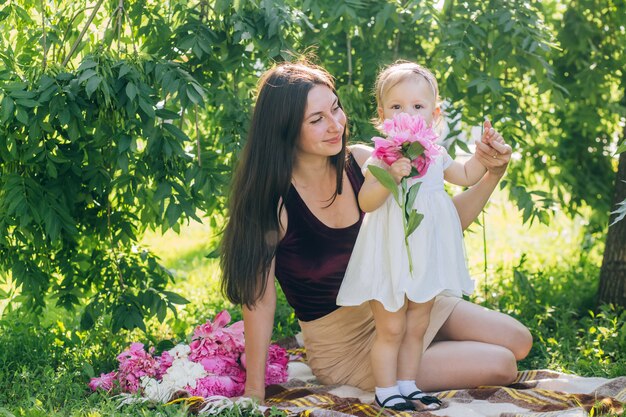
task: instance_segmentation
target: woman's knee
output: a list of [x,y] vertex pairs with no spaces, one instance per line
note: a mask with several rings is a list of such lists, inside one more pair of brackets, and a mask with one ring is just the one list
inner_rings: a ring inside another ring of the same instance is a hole
[[515,381],[517,377],[517,361],[512,351],[505,348],[501,348],[496,351],[492,352],[489,362],[489,367],[488,371],[489,375],[488,379],[492,385],[499,385],[504,386],[509,385]]
[[532,347],[533,341],[532,335],[527,327],[522,324],[518,322],[514,329],[512,330],[511,335],[510,344],[511,342],[510,349],[514,356],[517,361],[524,359],[529,353]]

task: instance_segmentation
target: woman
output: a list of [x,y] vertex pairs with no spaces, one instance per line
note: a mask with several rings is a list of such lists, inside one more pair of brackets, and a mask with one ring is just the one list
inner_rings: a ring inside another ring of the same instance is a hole
[[[271,69],[260,79],[258,97],[247,142],[234,177],[230,200],[230,219],[223,238],[221,263],[225,295],[234,303],[242,304],[246,339],[247,376],[245,396],[263,399],[267,351],[271,339],[276,302],[275,275],[300,322],[310,367],[321,382],[347,384],[371,391],[374,385],[369,362],[369,352],[374,336],[374,325],[369,306],[338,307],[335,301],[363,216],[355,197],[363,181],[360,167],[372,151],[366,146],[346,146],[347,131],[346,118],[335,90],[332,77],[323,69],[307,63],[286,63]],[[532,342],[529,331],[513,318],[453,297],[437,297],[424,342],[425,350],[416,383],[426,391],[512,383],[517,373],[516,361],[528,355]],[[469,226],[482,209],[504,173],[511,154],[510,146],[496,142],[491,145],[477,143],[476,156],[489,170],[478,184],[453,199],[463,228]]]

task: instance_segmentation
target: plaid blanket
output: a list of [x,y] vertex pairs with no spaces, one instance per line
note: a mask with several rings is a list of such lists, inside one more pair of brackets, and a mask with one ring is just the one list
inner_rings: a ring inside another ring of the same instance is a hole
[[317,383],[309,368],[304,361],[302,349],[291,350],[293,360],[290,364],[290,379],[286,384],[270,386],[267,390],[266,405],[284,410],[291,416],[312,417],[346,417],[350,415],[361,417],[406,417],[419,415],[421,417],[484,417],[488,416],[501,417],[544,417],[563,416],[567,417],[592,416],[624,416],[624,405],[626,401],[626,376],[612,379],[598,378],[588,378],[545,370],[532,370],[519,372],[517,379],[512,385],[506,387],[488,386],[464,390],[452,390],[433,393],[445,402],[443,408],[437,411],[416,413],[392,411],[373,405],[373,394],[348,386],[323,386]]

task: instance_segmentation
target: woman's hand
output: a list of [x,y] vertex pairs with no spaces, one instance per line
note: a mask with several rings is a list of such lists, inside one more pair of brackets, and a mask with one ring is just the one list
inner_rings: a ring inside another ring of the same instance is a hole
[[[265,391],[263,390],[246,388],[244,394],[241,396],[244,397],[249,398],[254,400],[260,404],[263,404],[264,399],[265,395]],[[240,398],[242,397],[237,397]],[[233,401],[235,400],[234,398]]]
[[512,148],[504,140],[501,134],[494,129],[488,119],[484,124],[484,132],[480,141],[476,141],[476,150],[475,155],[481,164],[486,167],[489,172],[500,177],[505,173],[512,154]]

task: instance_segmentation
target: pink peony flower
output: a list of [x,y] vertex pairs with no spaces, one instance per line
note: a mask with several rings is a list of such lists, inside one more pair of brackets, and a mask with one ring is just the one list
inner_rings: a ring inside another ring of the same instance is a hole
[[99,388],[107,392],[112,390],[114,386],[118,374],[114,371],[106,374],[105,373],[101,373],[100,377],[95,377],[90,380],[89,386],[94,392]]
[[141,376],[154,377],[159,370],[159,362],[143,349],[144,345],[141,343],[132,343],[129,349],[119,354],[117,358],[120,364],[117,377],[123,392],[135,393],[139,389]]
[[421,141],[428,141],[433,142],[437,140],[437,135],[431,127],[427,125],[424,119],[418,115],[416,116],[412,116],[406,113],[399,113],[394,116],[393,119],[388,119],[383,122],[382,130],[388,137],[397,139],[402,142],[409,141],[413,142],[417,140]]
[[241,367],[237,361],[230,357],[218,356],[208,358],[203,358],[200,362],[208,373],[219,376],[230,376],[234,381],[243,383],[245,380],[245,370]]
[[214,322],[208,321],[204,324],[196,327],[190,345],[191,351],[189,355],[190,359],[194,361],[199,361],[204,358],[215,356],[229,356],[236,358],[243,352],[244,348],[243,321],[235,323],[229,327],[224,327],[231,319],[228,312],[224,310],[216,316]]
[[[238,322],[226,327],[232,319],[226,310],[216,316],[213,322],[209,321],[195,328],[190,345],[182,343],[167,351],[162,352],[159,356],[154,356],[154,347],[146,351],[142,343],[132,343],[129,348],[118,355],[119,366],[117,371],[90,380],[89,387],[94,391],[99,388],[109,391],[119,385],[123,393],[138,393],[144,398],[153,398],[159,401],[178,390],[186,390],[189,394],[202,396],[221,395],[230,397],[243,395],[245,379],[245,364],[243,322]],[[286,350],[275,345],[269,346],[265,381],[269,384],[286,382],[288,357]]]
[[289,357],[287,353],[286,349],[283,348],[277,345],[272,344],[269,348],[268,355],[268,364],[276,365],[286,367],[289,361]]
[[392,164],[397,160],[402,157],[402,154],[399,146],[393,141],[378,137],[374,137],[372,140],[374,141],[375,147],[373,154],[374,157],[384,162],[388,165]]
[[286,381],[288,376],[287,367],[277,364],[268,364],[266,368],[265,385],[276,384],[282,383]]
[[383,122],[382,130],[387,136],[387,138],[373,137],[375,148],[372,156],[390,165],[403,156],[409,157],[406,153],[410,145],[414,142],[419,142],[423,149],[422,153],[412,160],[412,165],[417,169],[417,178],[421,177],[426,173],[428,168],[435,158],[439,153],[439,148],[435,143],[438,137],[432,128],[428,126],[424,119],[419,116],[412,116],[406,113],[398,113],[392,119],[388,119]]
[[206,397],[214,395],[220,395],[228,397],[233,397],[242,395],[244,391],[244,383],[235,381],[235,380],[228,376],[221,376],[211,375],[198,380],[195,388],[187,387],[187,391],[192,395],[197,396]]
[[157,359],[159,367],[158,368],[155,376],[157,380],[160,380],[167,371],[172,365],[174,358],[168,351],[164,351]]

